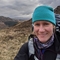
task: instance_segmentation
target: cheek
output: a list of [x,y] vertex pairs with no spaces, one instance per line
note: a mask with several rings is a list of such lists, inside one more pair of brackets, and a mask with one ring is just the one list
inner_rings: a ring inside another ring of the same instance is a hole
[[38,30],[38,28],[36,27],[34,27],[34,30],[33,30],[35,34]]
[[49,28],[48,26],[47,31],[51,34],[53,34],[53,27]]

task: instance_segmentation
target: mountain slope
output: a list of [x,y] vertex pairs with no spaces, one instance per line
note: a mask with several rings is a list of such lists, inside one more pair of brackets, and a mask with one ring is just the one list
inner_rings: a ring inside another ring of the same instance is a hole
[[[15,20],[8,17],[0,16],[0,29],[2,29],[10,27],[16,25],[18,22],[18,20]],[[2,24],[2,25],[1,26],[1,24]]]
[[60,6],[57,6],[54,10],[56,14],[60,14]]

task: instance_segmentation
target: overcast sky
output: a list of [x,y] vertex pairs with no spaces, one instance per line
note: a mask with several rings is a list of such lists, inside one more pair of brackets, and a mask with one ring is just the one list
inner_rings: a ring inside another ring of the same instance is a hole
[[0,16],[3,16],[13,18],[22,18],[20,19],[25,18],[26,18],[30,19],[32,15],[33,11],[36,6],[44,4],[46,5],[53,6],[51,7],[56,8],[59,4],[60,6],[60,0],[0,0]]

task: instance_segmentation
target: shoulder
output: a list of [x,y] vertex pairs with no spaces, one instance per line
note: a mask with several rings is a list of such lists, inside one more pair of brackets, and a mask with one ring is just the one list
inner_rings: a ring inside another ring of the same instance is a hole
[[60,32],[55,32],[55,44],[56,50],[60,55]]
[[24,43],[21,47],[19,51],[22,55],[22,53],[27,53],[28,49],[28,43]]
[[28,56],[29,58],[28,53],[28,43],[24,43],[19,50],[19,51],[14,59],[15,60],[26,60],[24,59],[28,60]]
[[60,36],[60,32],[57,31],[55,32],[57,36]]
[[56,31],[55,36],[55,38],[59,39],[57,40],[60,41],[60,32]]

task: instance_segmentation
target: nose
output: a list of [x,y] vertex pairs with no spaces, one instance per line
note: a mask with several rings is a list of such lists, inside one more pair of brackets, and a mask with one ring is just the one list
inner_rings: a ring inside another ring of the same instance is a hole
[[44,32],[45,30],[43,26],[41,25],[39,28],[39,32]]

